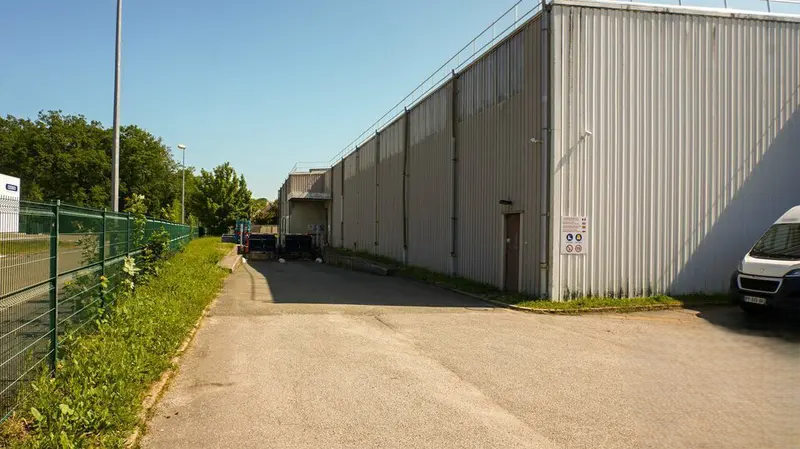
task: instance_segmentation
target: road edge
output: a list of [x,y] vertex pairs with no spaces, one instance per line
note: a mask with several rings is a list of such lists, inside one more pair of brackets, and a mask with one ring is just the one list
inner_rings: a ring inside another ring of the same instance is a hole
[[[179,371],[181,361],[183,356],[199,330],[202,326],[203,322],[208,315],[211,309],[217,302],[221,296],[221,290],[213,300],[204,308],[200,316],[193,326],[190,332],[176,351],[170,362],[172,366],[162,374],[160,378],[152,384],[142,401],[142,406],[138,414],[136,427],[124,442],[123,447],[127,449],[133,449],[138,447],[142,437],[146,434],[146,428],[148,423],[161,399],[166,392],[172,380]],[[229,270],[231,274],[235,269],[235,266]]]

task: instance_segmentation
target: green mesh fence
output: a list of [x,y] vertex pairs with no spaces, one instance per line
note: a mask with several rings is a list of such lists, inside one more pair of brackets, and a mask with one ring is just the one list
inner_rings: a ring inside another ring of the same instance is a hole
[[[49,204],[29,202],[0,197],[0,421],[8,417],[15,407],[21,387],[44,369],[54,372],[59,342],[91,327],[95,317],[104,309],[113,305],[114,294],[123,283],[123,263],[126,256],[139,257],[145,244],[154,233],[163,228],[168,233],[170,250],[175,250],[197,235],[197,230],[185,225],[147,218],[143,229],[137,229],[136,220],[130,215],[55,203]],[[105,292],[101,285],[102,275],[108,280]]]

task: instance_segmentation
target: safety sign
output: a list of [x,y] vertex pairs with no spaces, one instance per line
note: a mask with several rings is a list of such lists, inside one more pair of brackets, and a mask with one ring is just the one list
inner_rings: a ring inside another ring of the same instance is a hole
[[584,216],[561,216],[560,242],[561,254],[572,255],[582,255],[588,253],[589,241],[589,230],[588,217]]

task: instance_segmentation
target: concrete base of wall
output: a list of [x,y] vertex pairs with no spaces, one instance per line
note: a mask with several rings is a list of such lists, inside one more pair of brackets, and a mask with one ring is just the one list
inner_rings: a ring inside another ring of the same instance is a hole
[[375,262],[366,260],[362,258],[354,256],[346,256],[338,254],[332,251],[326,251],[324,257],[324,261],[328,264],[359,271],[365,272],[382,276],[392,275],[397,269],[393,267],[388,267]]

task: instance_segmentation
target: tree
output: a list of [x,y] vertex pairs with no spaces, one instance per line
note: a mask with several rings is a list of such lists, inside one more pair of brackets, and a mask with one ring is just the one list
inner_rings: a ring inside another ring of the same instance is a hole
[[263,225],[274,224],[278,224],[279,210],[277,201],[270,201],[265,198],[259,198],[253,200],[251,204],[251,219],[254,224]]
[[[111,153],[113,144],[113,131],[96,121],[89,121],[81,115],[65,115],[58,111],[40,112],[35,121],[11,116],[0,117],[0,172],[22,178],[22,199],[40,201],[59,199],[68,204],[101,208],[110,204]],[[181,168],[162,139],[134,125],[122,127],[120,143],[120,210],[126,209],[125,201],[135,194],[143,195],[147,215],[180,220]],[[194,191],[194,169],[188,166],[186,173],[187,217],[193,213],[188,202]]]
[[122,127],[120,141],[120,207],[124,208],[125,198],[130,198],[134,193],[144,196],[148,215],[160,216],[162,208],[168,210],[176,199],[180,202],[180,187],[181,181],[179,164],[173,159],[169,150],[163,143],[161,139],[134,125]]
[[216,167],[211,171],[201,170],[200,176],[196,180],[196,190],[192,197],[192,206],[194,213],[202,224],[206,227],[211,234],[222,234],[231,226],[235,225],[237,219],[250,217],[252,195],[243,176],[237,174],[228,162]]
[[110,149],[112,134],[96,121],[89,122],[82,116],[62,116],[59,111],[40,112],[36,122],[8,116],[4,119],[0,118],[0,172],[22,178],[22,194],[24,199],[35,200],[59,199],[72,204],[100,207],[108,205],[110,188]]

